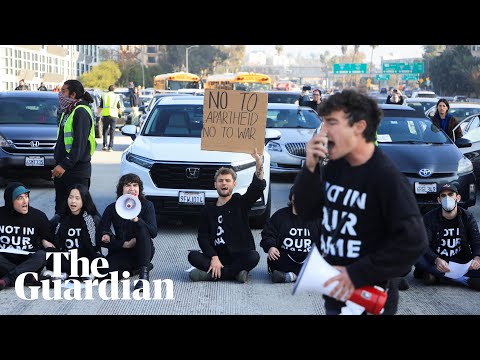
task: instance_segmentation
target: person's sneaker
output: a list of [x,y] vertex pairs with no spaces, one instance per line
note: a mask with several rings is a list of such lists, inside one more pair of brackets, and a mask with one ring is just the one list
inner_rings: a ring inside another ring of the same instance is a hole
[[246,283],[248,280],[248,271],[244,270],[241,270],[235,277],[236,280],[241,283]]
[[276,270],[274,270],[272,274],[272,282],[275,283],[285,283],[286,281],[286,276],[285,272],[280,271]]
[[40,286],[42,285],[40,281],[40,280],[40,276],[36,276],[39,278],[39,280],[35,279],[33,275],[31,274],[27,274],[24,279],[24,286]]
[[401,277],[399,283],[398,288],[401,292],[402,291],[408,290],[410,286],[407,280],[408,279],[402,278]]
[[108,150],[108,152],[112,152],[113,151],[112,147],[109,147]]
[[413,275],[415,279],[422,279],[424,272],[421,270],[417,268],[414,268]]
[[467,286],[477,291],[480,291],[480,278],[474,278],[470,277],[467,281]]
[[422,279],[425,285],[433,285],[440,281],[438,279],[438,278],[433,275],[433,274],[425,272],[422,277]]
[[109,150],[108,149],[107,146],[103,146],[102,150],[105,151]]
[[195,282],[200,281],[211,281],[215,280],[211,275],[211,274],[196,268],[189,272],[189,276],[191,280]]

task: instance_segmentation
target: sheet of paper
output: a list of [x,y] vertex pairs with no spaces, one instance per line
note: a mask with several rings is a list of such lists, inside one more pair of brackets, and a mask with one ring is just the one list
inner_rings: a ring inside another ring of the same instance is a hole
[[445,277],[456,279],[461,277],[467,273],[471,263],[474,260],[470,260],[468,263],[464,264],[457,263],[452,261],[450,261],[448,266],[449,266],[450,271],[446,273],[445,272]]
[[28,255],[34,252],[31,252],[23,250],[19,250],[15,248],[9,247],[10,248],[6,248],[0,249],[0,252],[16,254],[18,254]]

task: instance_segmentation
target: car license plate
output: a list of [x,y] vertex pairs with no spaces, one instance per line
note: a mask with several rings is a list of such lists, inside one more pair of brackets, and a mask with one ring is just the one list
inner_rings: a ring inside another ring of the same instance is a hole
[[25,166],[44,166],[44,157],[29,156],[31,157],[25,157]]
[[437,184],[435,183],[423,183],[415,182],[415,193],[418,194],[425,194],[436,193],[437,191]]
[[179,198],[178,200],[179,204],[190,205],[205,205],[205,193],[203,192],[188,192],[180,191],[179,194]]

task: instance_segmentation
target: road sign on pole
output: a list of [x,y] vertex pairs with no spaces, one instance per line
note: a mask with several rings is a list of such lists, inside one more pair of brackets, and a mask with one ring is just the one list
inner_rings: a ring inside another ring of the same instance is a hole
[[382,72],[385,74],[409,74],[414,73],[418,74],[424,72],[424,63],[418,63],[420,62],[414,63],[410,63],[401,62],[397,63],[383,63],[382,66]]
[[390,80],[390,75],[388,74],[377,74],[376,76],[376,80],[381,81],[386,81]]
[[414,81],[418,81],[419,77],[419,75],[417,74],[403,74],[402,76],[402,80]]
[[366,74],[367,72],[367,64],[365,63],[337,63],[333,65],[333,73],[336,74]]

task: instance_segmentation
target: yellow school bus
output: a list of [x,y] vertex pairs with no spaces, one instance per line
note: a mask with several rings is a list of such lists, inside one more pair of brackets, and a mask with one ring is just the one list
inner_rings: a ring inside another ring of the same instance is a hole
[[181,72],[174,72],[172,73],[161,74],[154,77],[154,88],[155,92],[168,91],[176,91],[180,89],[200,89],[200,76],[191,73]]
[[265,90],[270,90],[272,85],[271,77],[267,75],[259,73],[238,72],[233,74],[224,74],[212,75],[207,78],[205,89],[213,89],[236,90],[250,91]]

